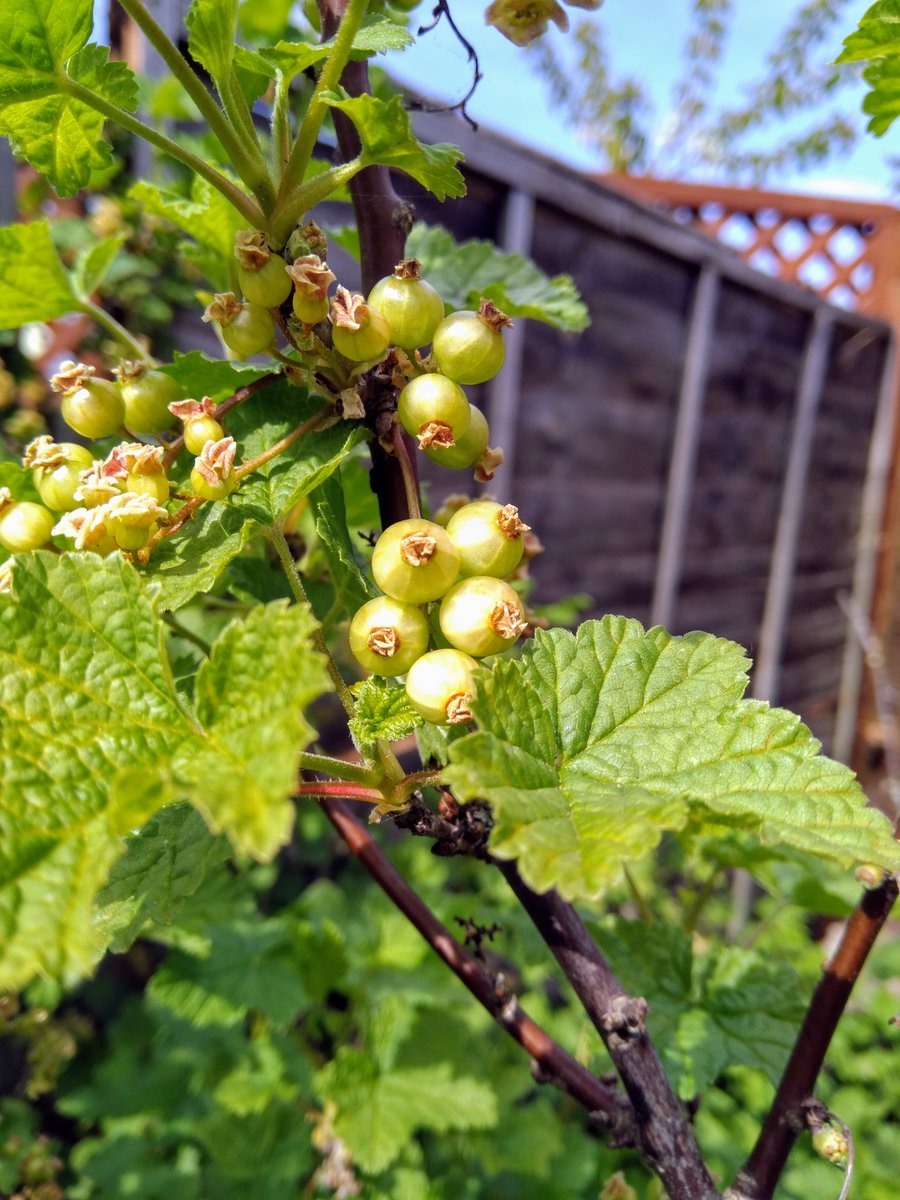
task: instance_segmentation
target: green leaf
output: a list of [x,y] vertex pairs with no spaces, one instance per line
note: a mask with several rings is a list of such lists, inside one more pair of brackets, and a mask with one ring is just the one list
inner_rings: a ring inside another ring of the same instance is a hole
[[197,677],[197,716],[187,713],[176,694],[163,647],[163,630],[138,573],[120,557],[35,553],[16,561],[15,600],[0,607],[0,702],[5,716],[0,731],[0,946],[0,987],[17,989],[38,973],[68,981],[89,970],[103,944],[92,917],[94,899],[124,847],[123,837],[175,798],[186,797],[242,852],[268,859],[289,834],[298,755],[312,735],[300,709],[328,687],[326,673],[309,641],[313,623],[307,610],[272,604],[227,627]]
[[607,617],[583,624],[575,635],[563,630],[540,631],[517,662],[499,662],[481,675],[473,708],[480,730],[453,743],[447,777],[461,799],[484,798],[493,805],[496,823],[491,836],[491,850],[502,858],[517,858],[524,877],[539,892],[556,886],[567,899],[596,899],[619,874],[621,865],[652,853],[664,830],[678,831],[692,820],[751,829],[766,843],[783,844],[843,863],[873,862],[893,871],[900,865],[900,850],[883,815],[865,806],[865,796],[849,769],[818,754],[819,744],[794,715],[761,702],[741,699],[747,683],[743,650],[731,642],[698,632],[675,638],[658,626],[646,632],[637,621]]
[[170,925],[203,881],[209,868],[225,860],[229,853],[227,841],[212,835],[198,812],[188,805],[176,805],[164,809],[148,821],[141,831],[129,838],[125,852],[112,868],[107,882],[97,897],[97,921],[105,939],[117,953],[126,950],[148,924]]
[[308,609],[279,601],[253,609],[242,621],[233,621],[220,635],[198,673],[194,692],[196,715],[206,731],[206,738],[197,740],[182,768],[198,789],[191,797],[215,831],[224,830],[238,850],[266,859],[289,838],[295,816],[290,798],[297,781],[299,751],[313,740],[315,732],[303,717],[303,708],[332,687],[321,657],[310,649],[316,623]]
[[193,0],[186,19],[189,36],[188,48],[192,57],[204,66],[212,78],[217,81],[226,81],[231,68],[237,16],[237,0]]
[[[337,468],[353,446],[366,435],[358,422],[339,421],[323,431],[306,433],[282,453],[245,478],[230,501],[234,508],[264,525],[271,526],[280,521],[300,499],[307,495]],[[229,417],[229,430],[238,442],[238,461],[245,461],[260,454],[325,407],[322,396],[311,395],[282,379],[245,400]]]
[[108,48],[88,43],[93,23],[91,0],[74,0],[64,5],[51,0],[27,0],[22,4],[8,4],[0,8],[0,135],[8,136],[14,153],[27,159],[36,169],[45,174],[60,195],[69,197],[89,182],[92,172],[108,165],[113,160],[109,145],[101,139],[105,118],[93,108],[70,95],[67,85],[71,79],[92,93],[130,112],[137,106],[137,87],[133,74],[123,62],[108,62]]
[[149,983],[148,994],[152,1002],[168,1009],[177,1016],[199,1026],[214,1025],[233,1026],[243,1022],[249,1008],[265,1013],[280,1025],[288,1025],[308,1001],[301,976],[294,962],[287,926],[275,920],[264,922],[235,922],[210,929],[208,951],[203,957],[176,949],[169,954],[165,963]]
[[234,255],[235,234],[246,227],[246,220],[224,196],[200,177],[195,177],[192,183],[190,199],[140,180],[132,186],[128,194],[150,214],[166,219],[189,236],[194,244],[182,244],[182,251],[201,269],[217,291],[232,290],[232,278],[237,265]]
[[149,562],[141,571],[147,578],[151,578],[158,589],[155,594],[159,610],[175,610],[186,604],[197,595],[211,591],[223,570],[262,530],[259,524],[247,518],[244,513],[226,504],[209,503],[203,505],[186,528],[159,543],[154,549]]
[[[334,49],[334,38],[323,43],[291,42],[281,40],[275,46],[260,48],[253,57],[267,62],[271,68],[281,71],[287,81],[324,62]],[[363,59],[393,50],[401,50],[414,43],[414,39],[404,26],[387,17],[371,14],[365,19],[353,42],[351,57],[355,59]]]
[[326,103],[346,114],[356,127],[362,146],[361,156],[364,164],[383,164],[403,170],[442,201],[449,197],[458,198],[465,194],[465,183],[456,165],[463,153],[455,146],[448,144],[425,145],[413,134],[408,114],[403,107],[401,97],[395,96],[386,101],[367,94],[352,98],[340,98],[334,92],[322,96]]
[[371,753],[379,740],[394,741],[407,737],[423,724],[422,718],[411,706],[404,686],[395,681],[374,676],[353,687],[356,703],[353,717],[349,720],[349,729],[358,750],[365,755]]
[[0,329],[16,329],[29,322],[49,321],[76,309],[79,305],[51,239],[49,223],[43,219],[29,223],[0,227]]
[[8,487],[14,500],[27,500],[33,502],[40,503],[40,497],[34,482],[34,473],[30,470],[23,468],[18,462],[2,462],[0,466],[0,487]]
[[349,530],[341,478],[337,471],[310,492],[310,502],[314,514],[316,534],[322,542],[335,592],[335,602],[343,613],[352,613],[378,593],[363,570]]
[[213,359],[198,351],[183,353],[176,351],[173,362],[160,368],[165,373],[177,381],[186,397],[198,398],[209,396],[218,404],[246,385],[257,380],[267,373],[265,368],[218,359]]
[[294,0],[241,0],[238,12],[238,27],[242,37],[250,41],[270,41],[282,35],[287,25]]
[[529,259],[519,254],[502,252],[489,240],[472,239],[458,244],[448,230],[418,222],[411,231],[407,243],[407,253],[422,263],[424,276],[437,289],[450,309],[477,309],[481,297],[491,299],[506,315],[539,320],[566,332],[581,332],[591,323],[588,311],[569,275],[547,276]]
[[126,240],[126,235],[121,233],[103,239],[83,249],[78,253],[72,273],[72,284],[75,291],[82,300],[90,300],[92,294],[98,290]]
[[365,1172],[376,1173],[390,1167],[418,1128],[440,1132],[489,1128],[497,1123],[496,1097],[488,1085],[472,1077],[453,1078],[450,1063],[401,1070],[381,1071],[375,1058],[360,1050],[342,1047],[335,1058],[316,1078],[317,1090],[324,1101],[334,1103],[339,1111],[333,1127],[354,1159]]
[[874,60],[863,72],[863,77],[870,89],[863,102],[863,109],[870,117],[868,129],[878,136],[883,135],[900,113],[900,36],[900,0],[882,0],[869,8],[860,20],[859,28],[844,39],[844,50],[835,62],[844,63]]

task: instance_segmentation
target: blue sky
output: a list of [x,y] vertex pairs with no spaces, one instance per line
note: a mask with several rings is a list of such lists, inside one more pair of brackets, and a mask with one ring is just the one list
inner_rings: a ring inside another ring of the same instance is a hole
[[[468,110],[487,128],[496,130],[583,169],[598,169],[597,157],[583,145],[558,112],[552,109],[541,81],[529,68],[529,56],[483,23],[486,0],[457,0],[450,4],[458,25],[477,49],[485,76]],[[608,45],[616,73],[628,73],[647,82],[659,115],[664,116],[678,71],[680,48],[688,24],[689,0],[607,0],[600,12],[588,19],[602,20],[608,31]],[[891,173],[887,159],[900,153],[900,127],[879,140],[866,133],[855,150],[804,175],[788,174],[770,179],[770,187],[871,199],[890,199]],[[736,0],[736,18],[727,50],[719,95],[726,101],[738,98],[742,87],[757,75],[795,6],[794,0]],[[390,71],[399,80],[439,100],[456,100],[467,89],[470,75],[464,51],[444,23],[402,55],[391,56]],[[849,32],[869,6],[869,0],[848,0],[840,34]],[[849,112],[858,113],[863,91],[854,97],[848,88],[841,103]],[[430,5],[425,0],[414,13],[420,21],[429,19]],[[587,15],[576,8],[568,10],[573,24]],[[553,30],[548,35],[558,42],[565,37]],[[841,49],[839,36],[833,53]]]

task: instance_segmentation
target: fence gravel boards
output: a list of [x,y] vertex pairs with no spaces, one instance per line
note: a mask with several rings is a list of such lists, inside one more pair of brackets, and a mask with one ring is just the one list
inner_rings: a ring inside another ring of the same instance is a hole
[[[419,135],[464,146],[469,198],[439,205],[398,176],[397,188],[416,202],[417,215],[464,237],[495,237],[509,248],[530,253],[548,273],[571,272],[590,309],[593,324],[577,339],[530,321],[510,340],[508,368],[479,397],[509,458],[490,488],[521,505],[547,548],[533,565],[542,601],[586,591],[593,599],[591,615],[614,612],[664,624],[675,633],[698,628],[738,640],[755,658],[754,694],[798,710],[834,754],[849,757],[855,732],[861,661],[837,596],[851,593],[865,611],[872,605],[892,442],[895,387],[893,341],[889,325],[830,305],[808,290],[749,268],[734,251],[562,166],[442,114],[421,117]],[[444,472],[426,470],[433,500],[460,485]]]

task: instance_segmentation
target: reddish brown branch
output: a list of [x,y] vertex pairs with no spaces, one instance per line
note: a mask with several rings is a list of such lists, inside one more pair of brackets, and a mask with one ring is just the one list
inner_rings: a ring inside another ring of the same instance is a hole
[[384,798],[381,792],[377,789],[344,781],[316,781],[300,783],[295,790],[295,794],[323,798],[330,797],[340,799],[348,799],[377,804],[383,803]]
[[717,1200],[719,1194],[701,1156],[687,1113],[674,1095],[661,1062],[647,1034],[644,1021],[648,1006],[644,999],[630,996],[615,976],[573,907],[553,891],[537,896],[522,880],[513,862],[498,862],[499,868],[558,961],[607,1048],[632,1103],[638,1129],[637,1145],[662,1181],[671,1200]]
[[515,997],[461,946],[390,863],[366,828],[357,821],[344,802],[333,797],[321,800],[321,806],[352,852],[386,894],[422,935],[437,955],[441,958],[501,1027],[527,1051],[539,1068],[539,1078],[552,1081],[587,1110],[598,1124],[609,1130],[619,1145],[629,1144],[633,1131],[633,1122],[629,1106],[625,1098],[596,1078],[567,1053],[523,1011]]
[[832,1038],[858,976],[879,933],[886,921],[898,894],[897,880],[889,879],[879,887],[866,892],[846,924],[843,935],[816,988],[770,1109],[753,1150],[727,1195],[728,1200],[770,1200],[802,1123],[797,1120],[803,1101],[810,1097]]

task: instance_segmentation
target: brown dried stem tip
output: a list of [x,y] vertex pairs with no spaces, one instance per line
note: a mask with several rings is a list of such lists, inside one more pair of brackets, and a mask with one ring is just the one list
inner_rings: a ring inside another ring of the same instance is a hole
[[419,429],[418,444],[420,449],[424,450],[431,447],[450,448],[456,444],[451,426],[441,421],[429,421]]
[[321,300],[325,298],[330,284],[335,281],[336,277],[325,262],[316,254],[308,254],[295,259],[292,265],[285,268],[294,283],[296,290],[307,299]]
[[482,298],[479,305],[477,316],[482,322],[495,332],[499,332],[504,328],[513,328],[513,321],[496,306],[493,301],[486,298]]
[[489,621],[491,627],[498,636],[507,640],[514,640],[526,631],[528,627],[527,622],[521,619],[518,608],[508,601],[500,601],[495,606],[491,613]]
[[60,369],[50,378],[50,385],[54,392],[65,394],[74,391],[84,386],[86,382],[95,375],[95,367],[82,363],[76,363],[71,360],[67,360],[60,364]]
[[447,717],[449,724],[460,724],[473,720],[470,705],[471,697],[465,693],[456,693],[449,698],[445,707]]
[[128,383],[140,378],[145,374],[148,369],[148,364],[140,361],[126,360],[122,360],[119,364],[113,371],[120,383]]
[[373,653],[386,658],[391,657],[400,649],[401,639],[395,627],[381,626],[371,629],[367,639],[367,646]]
[[424,532],[414,532],[401,539],[400,546],[401,558],[408,564],[416,567],[426,565],[433,557],[437,548],[437,543],[434,537]]
[[256,272],[263,268],[271,257],[271,253],[265,243],[264,235],[260,232],[255,230],[243,230],[236,234],[234,254],[243,270],[250,272]]
[[393,273],[393,277],[400,280],[417,280],[421,278],[422,268],[421,263],[413,258],[401,260],[395,267]]
[[363,296],[358,293],[352,293],[343,286],[339,285],[331,302],[331,320],[334,325],[354,331],[366,327],[370,323],[369,308]]
[[513,540],[530,531],[531,527],[523,523],[519,518],[519,510],[515,505],[507,504],[497,513],[496,522],[500,530],[509,540]]
[[215,322],[221,325],[228,325],[237,317],[242,310],[242,306],[232,291],[215,295],[213,301],[206,309],[202,317],[203,322]]

